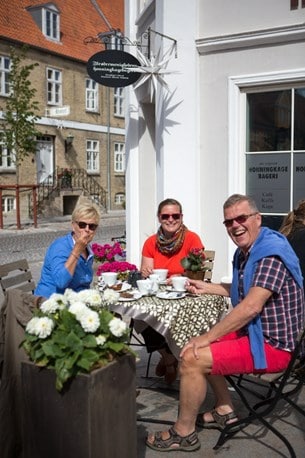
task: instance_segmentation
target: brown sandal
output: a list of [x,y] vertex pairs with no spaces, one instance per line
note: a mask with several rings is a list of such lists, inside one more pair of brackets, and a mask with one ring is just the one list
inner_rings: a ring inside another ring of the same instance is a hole
[[168,439],[162,439],[162,432],[156,432],[154,435],[154,439],[152,443],[146,440],[146,445],[152,449],[158,451],[162,452],[173,451],[194,451],[200,448],[200,443],[196,431],[186,436],[181,436],[171,427],[168,431],[170,435]]
[[[204,413],[200,413],[197,415],[196,422],[196,426],[200,428],[209,429],[218,429],[222,430],[223,429],[227,426],[233,424],[237,421],[238,421],[238,418],[235,412],[233,411],[227,414],[222,415],[217,412],[215,408],[213,408],[210,412],[214,420],[214,421],[209,422],[205,421],[203,417]],[[235,426],[237,427],[232,427],[231,430],[232,432],[236,430],[240,429],[240,425]],[[233,421],[230,420],[235,420]]]

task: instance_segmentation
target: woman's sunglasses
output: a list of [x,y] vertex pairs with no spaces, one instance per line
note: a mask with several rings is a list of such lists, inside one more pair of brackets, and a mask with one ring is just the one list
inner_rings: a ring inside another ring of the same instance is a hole
[[179,220],[181,218],[181,214],[179,213],[175,213],[173,214],[160,214],[161,221],[162,220],[167,220],[171,217],[175,220]]
[[248,218],[257,214],[259,212],[256,212],[251,214],[245,215],[240,215],[235,218],[229,219],[224,220],[223,223],[227,228],[232,226],[235,220],[238,224],[242,224],[245,223],[248,219]]
[[97,229],[98,225],[93,223],[88,223],[81,221],[75,221],[77,225],[78,225],[80,229],[85,229],[88,225],[89,230],[91,231],[95,231]]

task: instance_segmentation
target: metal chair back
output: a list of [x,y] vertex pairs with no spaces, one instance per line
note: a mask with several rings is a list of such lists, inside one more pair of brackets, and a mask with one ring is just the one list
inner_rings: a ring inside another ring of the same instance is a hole
[[[299,357],[304,347],[305,337],[305,329],[303,329],[297,340],[295,349],[292,355],[291,361],[285,371],[276,374],[266,373],[258,376],[254,375],[230,376],[226,376],[227,381],[238,395],[241,401],[249,412],[247,416],[237,421],[226,426],[221,433],[214,448],[216,450],[237,433],[236,426],[244,427],[257,420],[274,433],[286,446],[290,454],[291,458],[297,458],[292,445],[288,440],[275,426],[274,422],[270,422],[270,415],[276,412],[279,402],[285,401],[305,417],[305,410],[298,405],[292,397],[300,391],[305,381],[305,356]],[[253,404],[246,395],[248,391],[261,400]],[[266,391],[262,395],[262,391],[264,387]]]

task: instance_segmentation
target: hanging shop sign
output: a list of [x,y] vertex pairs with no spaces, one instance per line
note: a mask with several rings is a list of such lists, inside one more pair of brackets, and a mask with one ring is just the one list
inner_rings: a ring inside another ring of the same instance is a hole
[[89,60],[87,64],[87,70],[90,77],[99,84],[110,87],[122,87],[130,85],[137,81],[141,74],[131,70],[141,66],[140,62],[132,55],[123,51],[115,50],[106,50],[94,54]]

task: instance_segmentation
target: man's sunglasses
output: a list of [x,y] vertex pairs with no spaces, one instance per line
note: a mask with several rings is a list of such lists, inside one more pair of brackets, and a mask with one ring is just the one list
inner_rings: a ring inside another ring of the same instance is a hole
[[80,229],[85,229],[88,225],[89,230],[91,231],[95,231],[97,229],[98,225],[93,223],[88,223],[81,221],[76,221],[74,222],[78,225]]
[[179,220],[181,218],[181,214],[179,213],[175,213],[173,214],[160,214],[161,221],[162,220],[167,220],[171,217],[175,220]]
[[251,214],[245,215],[240,215],[235,218],[229,219],[224,220],[223,223],[227,228],[232,226],[235,220],[238,224],[242,224],[245,223],[248,219],[248,218],[257,214],[259,212],[256,212]]

